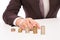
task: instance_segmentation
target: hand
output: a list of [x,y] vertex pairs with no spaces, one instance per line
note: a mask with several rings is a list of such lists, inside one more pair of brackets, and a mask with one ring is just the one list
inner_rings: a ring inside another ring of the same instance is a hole
[[24,30],[26,26],[27,27],[29,27],[32,31],[32,29],[35,25],[38,29],[40,29],[40,25],[34,20],[31,18],[27,18],[23,19],[19,19],[16,21],[16,25],[20,27],[20,28]]

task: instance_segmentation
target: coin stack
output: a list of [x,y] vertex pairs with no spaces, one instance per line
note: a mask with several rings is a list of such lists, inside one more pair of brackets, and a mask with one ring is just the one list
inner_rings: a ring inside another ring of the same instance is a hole
[[33,34],[37,34],[37,27],[35,25],[33,28]]
[[45,26],[41,26],[41,34],[44,35],[45,35]]
[[19,27],[18,32],[21,33],[22,31],[21,27],[20,29]]

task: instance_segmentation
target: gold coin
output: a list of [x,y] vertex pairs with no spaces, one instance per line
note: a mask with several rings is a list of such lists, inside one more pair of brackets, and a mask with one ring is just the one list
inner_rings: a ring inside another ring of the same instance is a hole
[[33,28],[33,33],[36,34],[37,34],[37,27],[35,25]]
[[21,33],[22,31],[21,27],[20,29],[19,27],[18,32]]

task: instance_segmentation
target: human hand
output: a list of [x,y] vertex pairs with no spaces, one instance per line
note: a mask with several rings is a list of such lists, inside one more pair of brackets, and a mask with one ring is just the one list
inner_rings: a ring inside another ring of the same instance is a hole
[[34,19],[30,18],[26,18],[24,19],[19,19],[16,21],[16,25],[22,29],[24,30],[26,27],[30,27],[29,28],[31,31],[35,25],[39,30],[40,28],[40,26]]

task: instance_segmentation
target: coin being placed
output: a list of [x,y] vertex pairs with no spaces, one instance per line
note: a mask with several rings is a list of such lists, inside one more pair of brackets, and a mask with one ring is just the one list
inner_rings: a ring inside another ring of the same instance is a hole
[[29,27],[25,27],[25,33],[29,33],[30,32],[30,28]]

